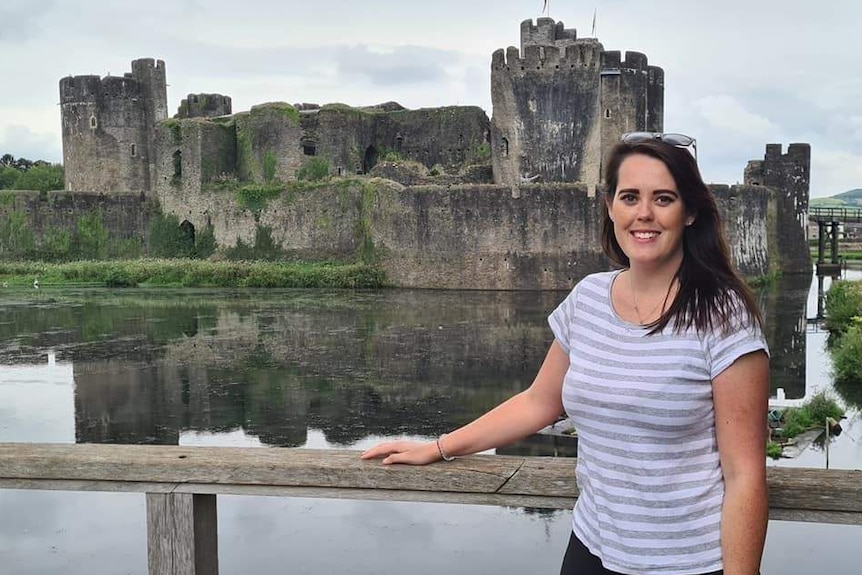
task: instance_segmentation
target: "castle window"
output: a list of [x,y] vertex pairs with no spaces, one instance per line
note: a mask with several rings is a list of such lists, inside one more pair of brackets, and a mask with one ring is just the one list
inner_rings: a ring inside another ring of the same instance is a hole
[[96,129],[97,127],[97,120],[95,116],[93,114],[90,118],[90,128],[92,129]]
[[136,144],[132,143],[130,146],[130,156],[132,157],[136,157],[137,155]]
[[302,143],[303,150],[303,154],[307,156],[316,156],[316,144],[313,142],[307,141]]
[[396,134],[395,143],[395,150],[399,152],[402,150],[403,140],[403,136],[399,133]]
[[182,175],[182,153],[180,150],[176,150],[173,154],[173,161],[174,171],[173,178],[176,183],[181,179]]
[[509,153],[509,142],[507,138],[502,138],[500,148],[500,150],[502,157],[508,157]]
[[192,98],[192,102],[194,103],[198,103],[198,97],[197,95],[193,95]]
[[611,117],[611,112],[609,108],[607,108],[604,113],[604,117],[607,119],[610,119]]

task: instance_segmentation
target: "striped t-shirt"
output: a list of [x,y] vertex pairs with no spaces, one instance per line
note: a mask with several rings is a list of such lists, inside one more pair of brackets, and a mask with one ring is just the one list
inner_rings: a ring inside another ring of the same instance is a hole
[[619,271],[594,274],[581,281],[548,319],[556,339],[569,356],[570,365],[563,384],[563,404],[578,433],[577,481],[580,493],[573,512],[573,532],[609,570],[632,575],[690,575],[721,570],[720,520],[724,486],[717,447],[711,381],[740,356],[758,350],[769,352],[760,329],[739,318],[738,327],[727,334],[712,333],[698,334],[694,329],[674,334],[670,326],[651,336],[649,330],[621,319],[611,306],[610,289]]

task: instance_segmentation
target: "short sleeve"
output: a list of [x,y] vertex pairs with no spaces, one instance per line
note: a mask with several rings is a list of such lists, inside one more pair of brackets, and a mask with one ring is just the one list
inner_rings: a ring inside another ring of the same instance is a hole
[[709,368],[710,372],[710,378],[714,379],[743,355],[757,351],[764,351],[768,357],[769,351],[767,343],[760,327],[748,318],[736,317],[732,322],[732,328],[724,332],[720,333],[713,331],[707,339],[707,351],[710,362]]
[[577,302],[577,296],[579,284],[578,283],[566,298],[565,298],[549,316],[548,321],[555,338],[567,354],[570,352],[570,348],[571,330]]

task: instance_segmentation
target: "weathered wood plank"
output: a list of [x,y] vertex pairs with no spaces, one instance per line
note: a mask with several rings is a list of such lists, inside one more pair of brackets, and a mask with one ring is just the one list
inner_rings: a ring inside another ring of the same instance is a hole
[[81,444],[0,444],[0,478],[31,479],[70,479],[96,481],[162,482],[177,483],[244,484],[436,491],[495,493],[523,463],[524,458],[503,456],[462,458],[447,465],[385,467],[374,461],[360,461],[358,452],[326,450],[156,446]]
[[149,575],[218,575],[218,555],[216,509],[216,496],[186,493],[157,494],[149,492],[146,496],[147,520],[148,555]]
[[[226,494],[252,494],[307,497],[439,502],[561,508],[569,508],[577,496],[574,459],[506,456],[473,456],[422,467],[380,465],[378,461],[360,461],[357,452],[328,450],[153,446],[20,444],[0,444],[0,488],[19,488]],[[768,469],[771,508],[775,518],[810,521],[862,524],[862,471],[777,468]]]

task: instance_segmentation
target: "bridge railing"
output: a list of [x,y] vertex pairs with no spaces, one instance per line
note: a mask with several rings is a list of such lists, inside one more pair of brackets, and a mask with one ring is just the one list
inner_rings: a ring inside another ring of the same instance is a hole
[[[566,458],[500,456],[472,456],[421,467],[381,465],[378,461],[361,461],[355,451],[329,450],[110,445],[96,444],[0,444],[0,489],[38,489],[80,491],[145,492],[149,575],[218,575],[217,494],[228,494],[473,504],[558,509],[569,509],[578,495],[574,474],[575,460]],[[771,519],[862,525],[862,471],[773,468],[768,469]]]
[[862,222],[862,207],[809,207],[808,214],[809,220],[817,221],[858,222]]

